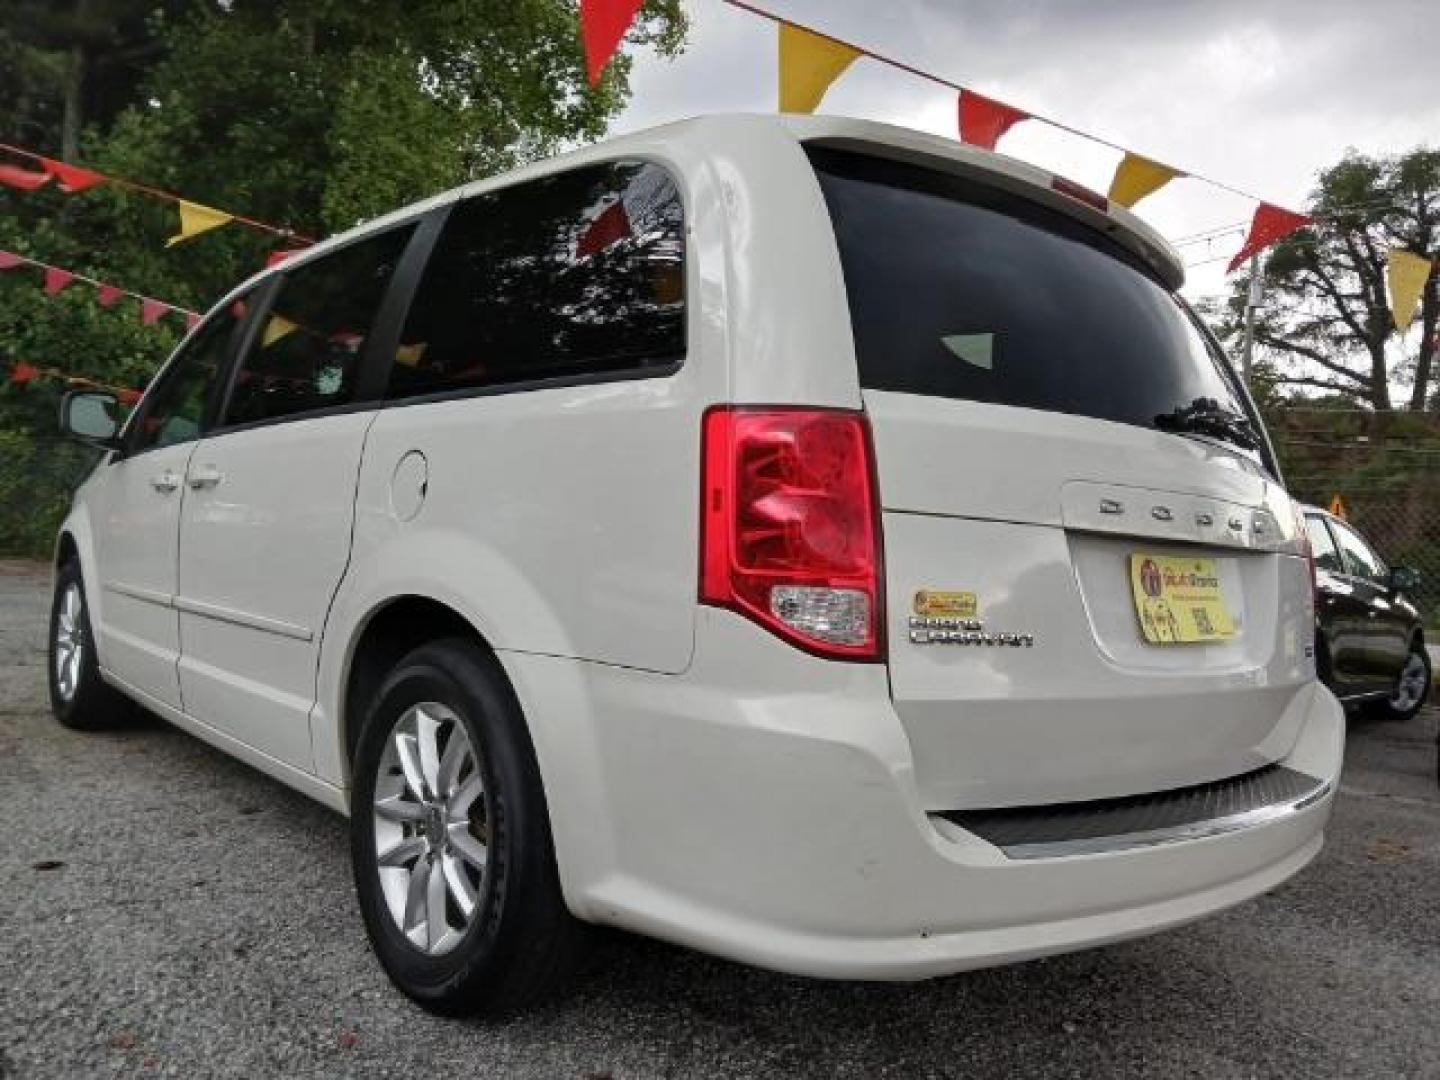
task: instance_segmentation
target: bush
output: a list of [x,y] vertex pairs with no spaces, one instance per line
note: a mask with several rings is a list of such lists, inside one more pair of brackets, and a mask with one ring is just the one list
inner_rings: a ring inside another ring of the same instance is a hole
[[79,444],[55,438],[41,438],[11,430],[0,430],[0,555],[48,558],[53,549],[56,531],[69,509],[74,489],[86,476],[98,458],[98,452]]

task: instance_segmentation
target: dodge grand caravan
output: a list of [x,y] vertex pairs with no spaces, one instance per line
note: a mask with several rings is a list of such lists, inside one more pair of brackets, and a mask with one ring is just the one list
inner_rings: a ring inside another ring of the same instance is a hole
[[105,449],[58,536],[50,677],[55,714],[74,729],[111,724],[127,698],[348,815],[360,910],[380,962],[401,990],[438,1012],[514,1009],[562,983],[591,924],[612,924],[769,968],[833,978],[914,979],[1115,941],[1210,914],[1285,881],[1318,852],[1342,755],[1343,711],[1315,677],[1309,543],[1245,390],[1177,294],[1183,271],[1164,241],[1127,212],[1038,168],[906,130],[838,118],[715,117],[628,136],[442,195],[322,243],[246,282],[209,311],[122,426],[107,395],[85,390],[66,399],[64,427]]

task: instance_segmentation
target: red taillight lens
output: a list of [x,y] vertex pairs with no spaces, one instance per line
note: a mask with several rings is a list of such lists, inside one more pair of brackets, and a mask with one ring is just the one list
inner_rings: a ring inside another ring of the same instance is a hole
[[775,407],[727,407],[709,409],[703,421],[700,601],[738,611],[780,636],[818,655],[856,660],[882,659],[881,554],[871,441],[865,416],[857,412]]

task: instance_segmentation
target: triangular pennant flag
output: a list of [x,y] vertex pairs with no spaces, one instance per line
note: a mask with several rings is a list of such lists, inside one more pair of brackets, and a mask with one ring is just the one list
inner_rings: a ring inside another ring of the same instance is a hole
[[1397,330],[1402,336],[1408,331],[1432,268],[1432,260],[1402,249],[1391,249],[1388,254],[1387,281],[1390,297],[1390,309]]
[[958,110],[960,134],[962,141],[968,144],[994,150],[999,139],[1015,124],[1030,118],[1028,113],[969,90],[963,90],[959,97]]
[[75,275],[69,271],[54,267],[47,267],[44,272],[44,291],[47,295],[54,296],[68,286],[74,279]]
[[31,172],[20,167],[12,165],[0,165],[0,182],[8,186],[28,191],[36,189],[49,181],[50,175],[45,172]]
[[15,253],[5,251],[0,251],[0,271],[12,269],[25,263],[27,261]]
[[192,330],[198,325],[201,320],[201,316],[197,313],[193,312],[187,312],[185,318],[187,331]]
[[39,369],[25,362],[16,362],[12,368],[10,378],[12,382],[23,385],[38,377],[42,373]]
[[1134,207],[1140,200],[1159,189],[1171,180],[1186,175],[1179,170],[1133,153],[1127,152],[1118,166],[1110,187],[1108,196],[1111,201],[1128,208]]
[[1297,230],[1311,223],[1312,217],[1262,202],[1257,207],[1248,233],[1240,251],[1233,257],[1227,268],[1227,273],[1232,272],[1249,258]]
[[830,86],[862,52],[849,45],[782,21],[779,25],[779,108],[781,112],[810,113],[816,109]]
[[143,392],[139,390],[131,388],[118,388],[116,392],[119,402],[124,405],[132,406],[138,403],[142,396]]
[[299,253],[300,249],[290,249],[273,251],[266,257],[265,264],[267,268],[275,266],[292,256]]
[[631,226],[623,201],[617,200],[595,217],[577,240],[575,252],[577,258],[585,257],[596,253],[623,239],[631,234]]
[[298,324],[278,314],[271,314],[262,335],[262,347],[268,347],[298,329]]
[[141,323],[146,326],[154,324],[170,309],[169,305],[157,300],[142,297],[141,306]]
[[644,0],[580,0],[580,23],[586,58],[588,79],[592,86],[597,84],[602,74],[634,20]]
[[124,294],[124,290],[112,285],[102,285],[98,286],[98,301],[101,307],[108,308],[114,305]]
[[199,234],[227,223],[233,219],[233,215],[184,200],[177,200],[180,217],[180,232],[166,240],[167,247]]
[[67,193],[77,193],[104,182],[107,178],[102,174],[83,168],[47,158],[40,158],[47,173],[55,177],[60,188]]

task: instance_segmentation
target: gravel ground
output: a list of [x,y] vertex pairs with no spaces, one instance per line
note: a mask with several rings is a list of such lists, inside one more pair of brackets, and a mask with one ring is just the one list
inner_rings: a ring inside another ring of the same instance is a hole
[[1352,728],[1343,788],[1325,853],[1299,880],[1226,914],[1147,941],[911,986],[822,983],[777,976],[619,934],[602,939],[586,975],[569,999],[519,1019],[498,1023],[443,1021],[420,1012],[391,989],[368,951],[353,896],[341,819],[157,720],[104,737],[72,734],[52,723],[44,699],[43,650],[48,574],[32,564],[0,564],[0,814],[8,835],[0,854],[0,1076],[439,1076],[579,1078],[769,1076],[861,1077],[992,1076],[1440,1076],[1440,813],[1433,713],[1407,725],[1357,721]]

